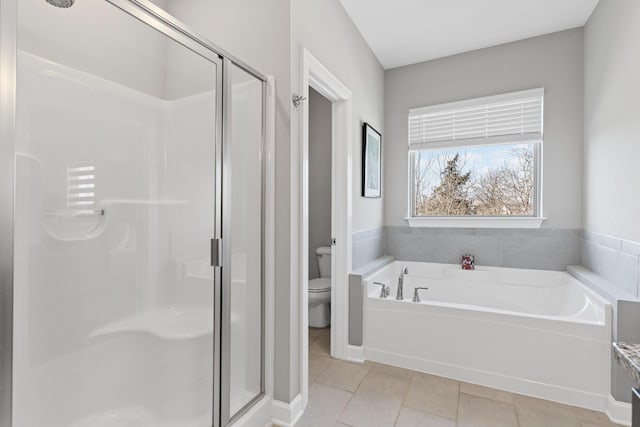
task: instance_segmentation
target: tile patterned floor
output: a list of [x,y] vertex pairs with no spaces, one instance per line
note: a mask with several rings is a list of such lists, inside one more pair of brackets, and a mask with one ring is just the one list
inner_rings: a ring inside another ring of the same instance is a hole
[[309,329],[309,377],[310,389],[309,404],[297,427],[331,427],[335,426],[370,427],[576,427],[615,427],[604,414],[444,378],[371,362],[361,364],[332,359],[329,355],[329,329]]

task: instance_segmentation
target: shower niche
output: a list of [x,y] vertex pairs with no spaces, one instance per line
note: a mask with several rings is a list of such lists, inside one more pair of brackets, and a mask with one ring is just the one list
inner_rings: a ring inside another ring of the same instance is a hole
[[[159,8],[144,9],[130,1],[79,0],[67,8],[57,8],[42,0],[18,1],[16,146],[13,410],[13,427],[109,427],[113,426],[202,427],[226,425],[264,394],[262,185],[264,106],[264,81],[192,39],[176,32]],[[211,266],[212,238],[222,238],[222,267]],[[230,100],[223,108],[223,91]]]

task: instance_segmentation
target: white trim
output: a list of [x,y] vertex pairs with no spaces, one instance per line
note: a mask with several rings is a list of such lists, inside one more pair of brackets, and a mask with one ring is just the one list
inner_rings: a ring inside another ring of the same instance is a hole
[[364,352],[364,346],[360,346],[348,345],[348,351],[347,360],[354,362],[360,363],[364,363],[365,359]]
[[265,145],[266,188],[265,225],[265,323],[264,327],[265,351],[265,395],[272,397],[274,389],[275,363],[274,353],[275,349],[275,318],[274,314],[275,306],[275,191],[275,161],[276,121],[276,82],[274,76],[268,76],[267,80]]
[[[331,356],[345,360],[348,356],[348,275],[352,265],[352,145],[352,92],[308,51],[302,47],[300,54],[301,75],[298,93],[308,99],[310,85],[332,103],[332,233],[337,243],[333,248],[332,265]],[[306,407],[308,400],[308,258],[308,145],[309,114],[308,103],[304,101],[292,117],[291,182],[291,216],[292,274],[291,295],[292,313],[300,312],[300,317],[296,320],[300,326],[298,342],[293,336],[292,343],[299,342],[301,348],[291,348],[291,359],[300,358],[300,388],[302,396],[302,407]]]
[[302,395],[298,393],[291,403],[287,403],[273,399],[271,407],[272,418],[271,419],[273,424],[283,427],[295,426],[303,414]]
[[545,217],[446,217],[410,217],[406,218],[410,227],[429,228],[495,228],[522,229],[535,229],[540,228],[542,224],[546,219]]
[[609,418],[613,423],[620,424],[626,426],[631,426],[631,420],[632,408],[630,403],[622,402],[616,400],[613,396],[609,395],[607,399],[606,406],[606,413]]
[[614,415],[619,419],[624,419],[625,405],[619,402],[609,404],[609,396],[595,394],[576,389],[572,389],[528,380],[521,378],[497,374],[493,372],[472,369],[462,366],[446,364],[437,361],[407,356],[386,351],[366,348],[365,355],[368,360],[454,379],[539,398],[603,412]]

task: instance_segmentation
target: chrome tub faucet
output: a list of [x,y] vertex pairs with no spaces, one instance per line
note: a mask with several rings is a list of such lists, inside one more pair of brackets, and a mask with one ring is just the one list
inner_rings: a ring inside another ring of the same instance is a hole
[[412,302],[417,303],[421,302],[421,300],[419,296],[419,291],[422,290],[427,290],[430,288],[426,287],[418,287],[414,288],[414,294]]
[[389,289],[384,283],[378,282],[373,282],[374,285],[378,285],[381,286],[381,292],[379,298],[385,298],[389,296]]
[[408,275],[408,270],[407,266],[403,266],[401,273],[398,280],[398,285],[397,289],[396,300],[403,300],[403,287],[404,277],[407,273]]

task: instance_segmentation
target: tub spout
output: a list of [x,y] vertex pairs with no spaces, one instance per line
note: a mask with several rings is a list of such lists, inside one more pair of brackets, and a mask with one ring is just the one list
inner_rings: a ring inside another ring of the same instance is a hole
[[403,266],[401,273],[398,280],[398,285],[397,289],[396,300],[403,300],[403,286],[404,278],[405,274],[408,274],[408,270],[407,266]]

